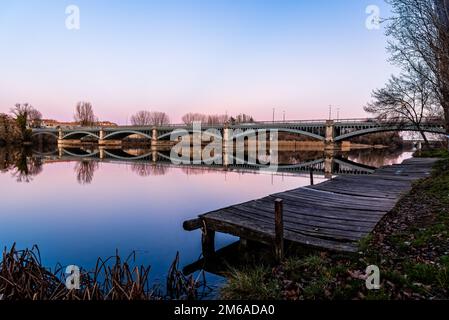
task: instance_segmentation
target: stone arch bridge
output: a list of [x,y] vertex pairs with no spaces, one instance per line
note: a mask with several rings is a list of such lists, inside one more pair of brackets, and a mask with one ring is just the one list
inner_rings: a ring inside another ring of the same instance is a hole
[[[275,130],[282,132],[303,135],[323,142],[328,146],[332,146],[350,138],[378,132],[399,131],[418,131],[417,127],[409,121],[402,119],[384,121],[369,119],[322,120],[274,121],[270,122],[266,121],[235,124],[219,124],[215,125],[201,124],[201,130],[215,129],[223,137],[223,141],[228,141],[249,133],[264,130]],[[119,143],[124,139],[131,136],[138,136],[144,139],[151,140],[151,143],[156,145],[160,142],[170,140],[170,135],[176,130],[192,133],[195,129],[193,125],[164,125],[162,126],[127,126],[105,127],[76,127],[42,128],[33,129],[32,135],[50,135],[55,137],[61,145],[78,143],[88,139],[95,141],[100,145],[107,145],[111,143]],[[446,133],[443,121],[435,117],[422,122],[421,128],[424,132],[440,134]]]

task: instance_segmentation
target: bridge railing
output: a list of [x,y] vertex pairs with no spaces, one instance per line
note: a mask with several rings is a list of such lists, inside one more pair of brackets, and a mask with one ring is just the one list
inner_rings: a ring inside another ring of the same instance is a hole
[[[60,127],[65,130],[96,131],[102,130],[113,130],[118,128],[132,130],[148,130],[152,128],[163,129],[169,130],[179,128],[192,128],[194,124],[181,124],[169,124],[157,126],[150,125],[146,126],[124,125],[126,126],[103,126],[81,127],[72,126],[64,127]],[[227,123],[231,126],[252,126],[295,125],[307,124],[324,125],[329,120],[317,119],[308,120],[262,121],[256,121],[241,123]],[[405,118],[401,118],[391,118],[384,120],[376,118],[353,118],[333,120],[335,125],[354,123],[367,124],[365,123],[386,124],[393,124],[397,125],[411,123]],[[424,120],[422,124],[442,125],[444,124],[442,119],[437,117],[430,117]],[[201,123],[202,127],[207,128],[222,128],[226,125],[222,123]],[[59,127],[53,127],[51,128],[42,128],[32,129],[36,132],[41,131],[57,131]]]

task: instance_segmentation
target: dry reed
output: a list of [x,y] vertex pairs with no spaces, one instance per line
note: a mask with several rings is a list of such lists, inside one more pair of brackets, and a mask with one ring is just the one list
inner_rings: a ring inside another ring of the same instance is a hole
[[67,289],[66,284],[66,279],[65,269],[59,264],[53,272],[42,265],[40,251],[36,245],[31,249],[17,250],[15,244],[9,250],[5,249],[0,264],[0,297],[4,300],[159,300],[182,299],[197,299],[199,295],[199,289],[206,287],[204,273],[195,279],[192,275],[188,277],[178,270],[179,260],[179,253],[177,253],[167,276],[166,288],[162,289],[160,285],[151,285],[149,277],[150,273],[150,266],[132,266],[135,259],[135,252],[122,261],[117,251],[116,255],[104,260],[99,258],[93,271],[80,270],[80,289]]

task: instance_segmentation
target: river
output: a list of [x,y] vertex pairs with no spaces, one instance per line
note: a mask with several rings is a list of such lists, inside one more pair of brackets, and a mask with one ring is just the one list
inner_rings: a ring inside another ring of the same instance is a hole
[[[0,153],[0,246],[10,248],[14,242],[18,248],[29,248],[38,244],[44,266],[53,267],[58,263],[65,265],[77,265],[87,269],[94,267],[98,257],[108,257],[115,254],[116,250],[124,257],[135,250],[138,264],[151,265],[151,281],[164,283],[165,275],[177,252],[179,252],[181,266],[194,262],[201,256],[200,231],[188,232],[182,229],[183,221],[194,218],[201,213],[297,187],[309,185],[310,181],[308,170],[301,169],[275,173],[248,169],[225,169],[221,167],[208,167],[174,166],[166,163],[114,160],[103,161],[82,156],[77,160],[73,150],[61,156],[43,152],[39,154],[29,151],[1,148]],[[353,150],[335,156],[349,164],[347,170],[361,165],[358,174],[369,174],[364,171],[387,164],[399,163],[413,155],[411,151]],[[281,153],[280,158],[286,166],[323,158],[323,152],[294,152]],[[217,234],[216,249],[238,240],[228,235]],[[218,286],[223,278],[207,273],[207,282]],[[317,165],[314,179],[316,183],[327,179]]]

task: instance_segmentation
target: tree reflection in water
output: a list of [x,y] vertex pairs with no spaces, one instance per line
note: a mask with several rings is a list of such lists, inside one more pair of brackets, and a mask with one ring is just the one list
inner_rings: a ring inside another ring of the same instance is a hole
[[165,175],[168,171],[168,167],[166,166],[158,165],[151,163],[135,163],[131,165],[131,170],[137,174],[142,177],[153,176],[160,176]]
[[22,150],[19,152],[14,154],[13,161],[14,161],[13,166],[12,172],[12,176],[15,177],[17,182],[21,182],[28,183],[32,181],[34,177],[40,174],[43,170],[43,164],[41,159],[36,158],[32,157],[30,152],[26,150]]
[[95,171],[99,168],[99,164],[95,161],[83,160],[81,161],[76,163],[75,167],[74,169],[76,173],[77,181],[81,184],[88,184],[92,183],[94,176]]
[[40,159],[29,157],[24,156],[16,166],[15,172],[14,170],[13,175],[16,178],[17,182],[23,182],[28,183],[33,180],[33,178],[42,172],[42,163]]

